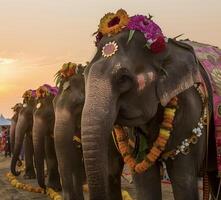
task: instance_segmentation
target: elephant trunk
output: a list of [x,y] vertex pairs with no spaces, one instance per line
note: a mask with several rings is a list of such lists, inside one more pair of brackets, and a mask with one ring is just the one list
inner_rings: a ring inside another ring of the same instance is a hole
[[46,129],[43,124],[43,122],[40,118],[34,117],[33,130],[33,137],[34,155],[35,165],[37,176],[37,178],[39,186],[45,189],[46,187],[45,183],[44,166],[44,154],[45,154],[44,150],[45,144],[44,145],[44,140]]
[[11,151],[13,154],[14,149],[15,137],[15,130],[17,122],[12,119],[10,129],[10,145]]
[[[74,186],[72,175],[73,171],[73,162],[79,162],[77,158],[75,157],[81,156],[76,154],[77,153],[74,149],[73,144],[73,136],[75,129],[74,120],[71,120],[70,112],[64,109],[56,109],[55,116],[54,138],[56,153],[58,161],[59,170],[61,177],[63,193],[63,196],[68,199],[69,199],[73,198],[74,194],[73,190]],[[73,157],[75,160],[73,161]],[[79,160],[81,161],[81,157]]]
[[20,174],[20,172],[16,171],[16,166],[17,162],[19,159],[19,157],[23,143],[25,133],[27,132],[28,126],[26,121],[24,117],[22,116],[23,115],[19,116],[17,124],[15,130],[15,140],[13,152],[13,156],[11,162],[11,173],[16,176],[19,176]]
[[[90,194],[90,200],[100,200],[109,199],[108,194],[109,192],[108,187],[108,139],[111,133],[114,123],[116,110],[115,105],[115,101],[113,97],[112,98],[111,86],[109,82],[103,79],[102,83],[98,84],[96,80],[91,81],[88,89],[86,85],[86,98],[83,110],[82,117],[81,125],[82,129],[82,136],[83,152]],[[99,89],[98,85],[103,87],[100,88]]]

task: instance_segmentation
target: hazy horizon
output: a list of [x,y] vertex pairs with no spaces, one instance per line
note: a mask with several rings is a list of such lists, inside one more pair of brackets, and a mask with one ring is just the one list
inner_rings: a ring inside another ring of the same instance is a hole
[[107,12],[114,12],[121,7],[126,10],[130,16],[137,14],[150,14],[154,16],[154,21],[158,23],[167,37],[174,37],[183,33],[185,38],[221,47],[221,0],[207,0],[203,1],[195,0],[169,0],[165,1],[155,0],[139,0],[135,1],[130,0],[124,1],[111,0],[113,1],[93,0],[81,1],[65,0],[61,1],[55,0],[0,0],[1,5],[0,10],[0,104],[0,112],[6,117],[12,117],[11,107],[18,102],[22,101],[21,97],[24,91],[28,89],[35,89],[42,84],[47,83],[54,85],[54,75],[64,62],[84,63],[92,58],[95,52],[94,39],[92,35],[97,29],[100,18]]

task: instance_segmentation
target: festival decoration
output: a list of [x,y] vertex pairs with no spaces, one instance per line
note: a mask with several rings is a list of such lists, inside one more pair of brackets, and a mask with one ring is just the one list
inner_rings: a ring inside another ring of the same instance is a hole
[[142,161],[138,163],[136,159],[133,157],[132,153],[133,149],[131,148],[129,143],[129,139],[127,135],[124,131],[122,127],[117,127],[114,129],[115,133],[117,146],[119,151],[123,157],[126,164],[133,170],[138,173],[141,173],[145,171],[154,164],[157,159],[165,160],[169,159],[175,159],[175,157],[181,153],[184,155],[190,154],[190,145],[193,145],[197,143],[202,135],[205,123],[207,119],[207,115],[206,98],[204,92],[204,87],[201,83],[200,85],[194,85],[198,93],[201,98],[203,105],[203,107],[200,119],[196,127],[192,131],[192,135],[188,138],[183,140],[176,148],[172,150],[167,152],[163,152],[170,136],[170,132],[172,131],[173,127],[173,123],[177,107],[178,107],[177,102],[178,100],[176,96],[171,100],[165,108],[164,113],[164,117],[162,122],[160,126],[159,136],[153,144],[153,146]]
[[37,103],[36,107],[38,110],[41,106],[41,103],[39,103],[41,102]]
[[[44,189],[40,187],[33,187],[32,185],[28,184],[22,183],[18,180],[17,180],[15,176],[9,172],[9,173],[6,174],[6,176],[8,180],[11,184],[14,187],[18,189],[22,189],[30,192],[39,193],[45,194],[45,189]],[[62,199],[61,195],[57,192],[56,192],[51,188],[47,188],[46,190],[46,194],[53,200],[62,200]]]
[[35,98],[36,96],[36,90],[32,90],[30,89],[26,91],[25,91],[23,95],[22,94],[22,98],[29,100],[32,98]]
[[13,187],[17,187],[16,188],[25,190],[31,192],[41,193],[44,194],[44,189],[39,187],[33,187],[29,184],[25,184],[18,181],[14,175],[13,176],[10,172],[6,174],[6,176]]
[[44,98],[47,96],[56,96],[58,92],[58,88],[57,87],[53,87],[47,84],[45,84],[41,86],[36,90],[36,95],[37,99]]
[[133,156],[130,148],[127,135],[123,130],[122,128],[118,127],[117,126],[114,130],[116,135],[116,140],[121,154],[123,158],[125,163],[133,170],[138,173],[141,173],[145,171],[154,164],[164,150],[171,133],[173,127],[173,123],[175,115],[177,108],[177,101],[178,101],[177,97],[174,97],[168,104],[165,108],[163,121],[160,127],[159,135],[155,142],[154,142],[153,146],[149,152],[141,162],[137,163],[137,162]]
[[20,103],[16,103],[18,104],[14,104],[16,105],[11,108],[14,112],[16,112],[21,108],[24,106]]
[[217,67],[218,68],[214,68],[211,73],[212,81],[213,81],[213,85],[217,94],[220,96],[221,96],[221,69]]
[[101,18],[98,30],[96,33],[96,43],[95,41],[96,47],[103,36],[107,36],[109,37],[118,33],[124,30],[129,30],[129,35],[128,42],[133,38],[133,34],[137,31],[142,32],[146,40],[146,46],[150,49],[152,53],[159,53],[166,49],[166,44],[167,40],[166,38],[163,34],[161,28],[152,20],[152,16],[136,15],[129,17],[126,11],[122,9],[121,9],[116,12],[116,14],[112,13],[108,13],[102,18]]
[[70,77],[75,74],[76,74],[78,69],[77,70],[78,66],[78,65],[74,63],[68,62],[70,63],[65,63],[61,66],[63,67],[55,74],[56,87],[57,85],[58,87],[62,80],[63,80]]
[[112,42],[110,42],[106,44],[105,45],[102,49],[102,56],[107,58],[110,57],[116,53],[118,49],[118,46],[116,42],[114,41]]
[[177,146],[177,148],[171,151],[165,153],[160,157],[164,160],[167,160],[168,158],[175,159],[176,156],[181,153],[185,155],[189,154],[190,150],[190,145],[192,144],[196,144],[201,136],[202,136],[203,124],[203,119],[201,116],[200,121],[199,123],[198,121],[198,127],[194,128],[192,131],[192,135],[188,138],[182,141],[180,145]]
[[122,9],[119,10],[115,13],[117,14],[112,13],[108,13],[102,18],[101,18],[98,31],[99,32],[103,35],[107,35],[106,34],[110,36],[119,33],[124,28],[125,28],[128,23],[129,19],[128,15],[126,11]]
[[[9,172],[5,174],[5,175],[12,186],[18,189],[22,189],[27,191],[29,192],[40,193],[45,194],[46,191],[46,194],[51,198],[49,199],[56,200],[61,200],[63,199],[61,195],[57,192],[56,192],[51,188],[47,188],[46,190],[40,187],[33,187],[32,185],[28,184],[22,183],[18,180],[16,178],[12,173]],[[129,194],[126,190],[122,190],[122,194],[123,200],[132,200],[132,199]],[[89,191],[88,185],[86,184],[85,184],[81,187],[83,187],[83,191],[88,193]]]

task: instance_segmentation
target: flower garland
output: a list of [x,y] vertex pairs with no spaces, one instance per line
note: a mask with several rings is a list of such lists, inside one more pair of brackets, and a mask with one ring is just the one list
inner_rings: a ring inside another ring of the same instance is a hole
[[32,99],[33,97],[33,99],[36,98],[36,90],[32,90],[30,89],[26,91],[25,91],[23,95],[22,94],[22,98],[26,101],[28,101]]
[[14,104],[16,105],[11,108],[14,112],[18,112],[22,107],[22,104],[20,103],[16,103],[18,104]]
[[47,84],[45,84],[41,86],[36,90],[36,95],[37,99],[44,98],[47,96],[53,95],[51,96],[56,96],[58,92],[58,88],[57,87],[53,87]]
[[163,121],[160,128],[159,135],[155,142],[154,142],[153,146],[149,152],[143,160],[139,163],[137,163],[135,159],[132,155],[132,153],[130,147],[128,143],[128,138],[126,134],[122,129],[122,128],[117,127],[114,129],[116,136],[116,140],[121,154],[123,158],[125,163],[133,170],[138,173],[141,173],[145,171],[154,164],[161,154],[165,148],[166,145],[173,127],[173,123],[175,115],[177,108],[177,104],[178,100],[175,96],[168,104],[165,108],[164,113]]
[[166,47],[166,42],[167,40],[164,36],[160,27],[152,20],[152,16],[136,15],[129,17],[126,11],[122,9],[121,9],[116,12],[116,14],[112,13],[107,13],[102,19],[101,17],[100,23],[98,26],[98,30],[96,33],[96,42],[95,40],[96,47],[103,36],[108,36],[108,37],[118,33],[124,30],[129,30],[130,32],[128,41],[130,41],[132,38],[135,31],[139,31],[144,34],[144,36],[147,42],[146,41],[146,46],[154,53],[159,53],[163,51]]
[[77,73],[77,71],[78,65],[74,63],[68,62],[69,63],[64,63],[61,68],[55,75],[56,86],[60,86],[58,85],[60,84],[62,80],[66,79]]

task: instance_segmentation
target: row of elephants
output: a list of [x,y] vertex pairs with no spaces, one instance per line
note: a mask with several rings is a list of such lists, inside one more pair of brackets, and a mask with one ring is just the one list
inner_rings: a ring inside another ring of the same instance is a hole
[[[121,178],[122,169],[125,163],[131,168],[136,189],[138,200],[162,200],[160,173],[161,162],[165,163],[172,185],[175,200],[195,200],[199,199],[197,182],[200,170],[204,176],[205,182],[209,179],[211,195],[215,199],[221,199],[220,190],[220,179],[217,175],[220,165],[221,152],[219,148],[221,143],[214,137],[214,133],[219,136],[219,130],[216,125],[220,118],[220,109],[218,105],[218,116],[213,106],[213,98],[215,93],[217,102],[220,100],[221,52],[218,48],[190,41],[181,41],[166,38],[157,24],[153,22],[152,16],[137,15],[129,17],[125,10],[121,9],[114,13],[108,13],[101,20],[96,33],[96,41],[97,51],[95,55],[86,67],[69,63],[65,64],[56,76],[59,86],[58,90],[45,85],[36,91],[37,100],[31,91],[25,94],[23,105],[19,112],[15,129],[14,153],[11,164],[11,172],[18,175],[15,168],[25,133],[26,133],[26,150],[30,151],[26,159],[26,177],[34,177],[34,171],[31,154],[33,150],[30,144],[33,137],[35,164],[39,186],[45,187],[44,176],[44,152],[48,168],[48,186],[60,190],[60,178],[62,187],[64,199],[79,200],[83,199],[82,183],[87,180],[91,200],[121,200]],[[214,69],[211,77],[203,67],[202,62],[210,69]],[[129,135],[135,136],[136,142],[132,149]],[[86,176],[83,174],[85,165]],[[80,142],[81,137],[82,149]]]

